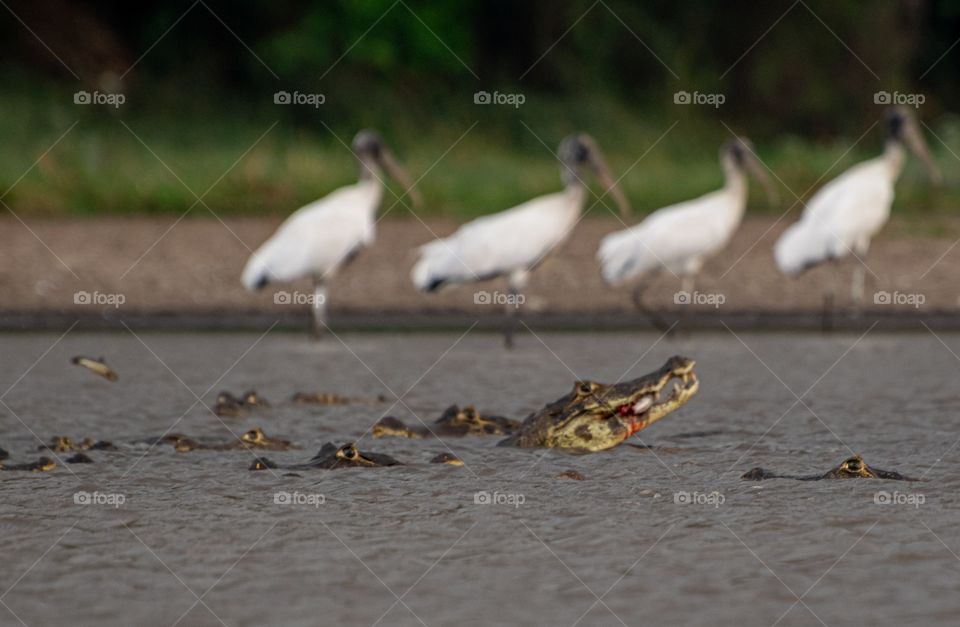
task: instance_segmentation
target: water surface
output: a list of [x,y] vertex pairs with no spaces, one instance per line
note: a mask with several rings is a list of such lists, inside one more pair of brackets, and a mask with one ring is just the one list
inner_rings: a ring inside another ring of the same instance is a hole
[[[39,441],[59,434],[127,442],[172,431],[227,440],[254,426],[302,445],[302,450],[267,454],[283,464],[306,460],[325,442],[360,441],[361,449],[390,454],[406,464],[396,468],[305,472],[301,478],[247,470],[253,455],[246,451],[177,453],[168,447],[123,446],[118,452],[93,452],[97,464],[62,466],[47,474],[0,473],[5,568],[0,576],[0,624],[62,625],[465,624],[580,625],[687,624],[798,625],[955,624],[960,611],[960,535],[957,407],[960,336],[925,333],[891,335],[702,334],[670,340],[651,334],[546,334],[520,337],[518,350],[505,353],[496,336],[481,334],[345,335],[316,347],[291,334],[25,334],[0,336],[0,443],[17,462],[36,458]],[[494,447],[497,439],[374,440],[367,431],[384,414],[431,423],[450,403],[472,404],[489,413],[520,417],[567,392],[578,377],[610,382],[647,373],[675,352],[697,358],[702,392],[687,406],[612,451],[584,456]],[[852,453],[861,453],[871,465],[925,478],[921,483],[869,481],[742,482],[739,475],[755,466],[796,474],[822,473]],[[239,418],[216,418],[206,409],[221,388],[240,392],[256,388],[274,407]],[[289,403],[294,391],[322,391],[386,401],[327,408]],[[112,384],[68,363],[73,354],[105,355],[121,376]],[[465,467],[429,465],[429,458],[448,449],[463,458]],[[76,504],[77,492],[96,494],[102,504]],[[566,470],[578,470],[584,482],[557,478]],[[275,503],[285,493],[301,503]],[[495,503],[475,503],[480,492]]]

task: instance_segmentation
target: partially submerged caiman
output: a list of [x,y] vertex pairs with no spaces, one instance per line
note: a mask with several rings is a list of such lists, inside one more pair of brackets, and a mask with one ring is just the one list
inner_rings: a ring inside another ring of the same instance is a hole
[[16,471],[39,472],[44,472],[52,470],[56,467],[56,463],[51,459],[47,457],[40,457],[37,461],[18,464],[9,464],[6,460],[0,461],[0,471]]
[[75,441],[66,436],[53,436],[49,443],[38,446],[39,451],[47,450],[55,452],[75,452],[93,450],[116,450],[116,448],[111,442],[99,440],[95,441],[90,438],[85,438],[79,441]]
[[[590,381],[577,382],[570,393],[529,416],[514,434],[497,444],[501,446],[564,448],[579,452],[595,452],[611,448],[687,403],[699,390],[699,381],[694,372],[695,360],[674,355],[659,370],[631,381],[613,384],[603,384]],[[662,393],[673,380],[672,390],[663,398]]]
[[270,404],[254,390],[249,390],[240,397],[236,397],[228,391],[221,391],[218,395],[213,410],[216,415],[226,417],[240,417],[246,410],[251,408],[256,409],[270,407]]
[[741,479],[755,481],[780,478],[804,481],[813,481],[831,479],[852,479],[867,478],[906,481],[919,481],[919,479],[908,477],[897,472],[873,468],[867,465],[859,454],[845,460],[838,466],[822,474],[810,475],[785,475],[767,471],[760,467],[754,468],[742,475]]
[[163,444],[170,444],[179,452],[188,452],[194,450],[211,450],[222,451],[244,449],[286,450],[299,448],[289,441],[272,437],[265,434],[261,428],[257,427],[244,433],[238,438],[226,441],[209,441],[175,433],[139,442],[152,445]]
[[387,402],[388,398],[383,395],[379,395],[375,398],[368,399],[360,398],[353,398],[334,393],[329,393],[321,392],[317,393],[309,392],[296,392],[291,399],[294,403],[303,404],[328,405],[369,404],[374,404]]
[[442,436],[457,437],[469,435],[509,435],[519,427],[519,423],[504,417],[483,415],[471,405],[461,408],[453,404],[445,410],[439,419],[429,426],[417,427],[408,426],[394,416],[387,416],[378,421],[372,428],[372,434],[375,438],[386,437],[405,437],[413,439],[420,439],[432,436]]
[[[211,441],[204,439],[197,439],[180,434],[167,434],[163,436],[136,441],[135,445],[149,445],[170,444],[179,452],[198,450],[227,451],[234,450],[288,450],[300,448],[290,442],[267,435],[258,427],[248,431],[232,441]],[[55,454],[73,452],[74,456],[62,460],[69,464],[86,463],[93,463],[93,459],[80,451],[114,451],[118,448],[108,441],[95,441],[90,438],[76,441],[64,436],[53,436],[49,443],[38,446],[39,451],[49,451]],[[31,471],[37,472],[53,470],[58,464],[48,457],[41,457],[35,462],[12,464],[7,461],[9,454],[0,447],[0,471],[8,470]]]
[[398,461],[389,455],[359,451],[354,443],[349,443],[338,447],[332,443],[327,442],[314,457],[305,463],[281,466],[265,457],[258,457],[248,469],[254,471],[272,469],[295,470],[326,469],[332,469],[356,467],[379,467],[401,465]]

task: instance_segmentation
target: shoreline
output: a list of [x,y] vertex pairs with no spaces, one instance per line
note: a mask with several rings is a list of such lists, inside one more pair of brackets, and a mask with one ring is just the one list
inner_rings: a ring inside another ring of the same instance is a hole
[[[121,320],[142,329],[265,329],[275,322],[279,328],[307,329],[308,306],[299,302],[313,291],[308,280],[269,287],[257,294],[244,291],[238,277],[248,257],[278,226],[282,218],[172,219],[168,217],[92,218],[73,220],[30,219],[23,224],[12,217],[0,219],[0,245],[7,263],[0,267],[0,330],[65,329],[75,322],[80,329],[124,328]],[[727,249],[708,261],[698,278],[693,304],[680,304],[679,280],[665,272],[651,282],[644,296],[647,305],[686,328],[818,330],[822,327],[823,290],[832,269],[817,267],[797,279],[785,278],[775,268],[771,248],[782,231],[797,218],[793,213],[780,216],[747,216]],[[330,323],[335,330],[465,329],[476,321],[480,328],[500,329],[504,308],[494,303],[507,292],[503,282],[495,280],[424,294],[415,291],[408,278],[417,246],[454,231],[460,225],[450,218],[430,217],[423,219],[385,219],[378,224],[376,241],[329,282]],[[960,217],[934,234],[918,234],[896,218],[879,234],[865,260],[867,285],[859,316],[854,314],[848,291],[854,259],[839,266],[834,329],[867,329],[875,321],[885,329],[920,328],[960,329]],[[612,288],[603,284],[594,255],[601,238],[625,225],[611,216],[588,216],[577,226],[571,238],[532,274],[519,317],[534,329],[652,329],[650,322],[633,307],[630,287]]]
[[[273,331],[306,333],[310,328],[311,318],[308,311],[275,313],[254,310],[240,311],[168,311],[76,312],[39,310],[35,311],[0,311],[0,332],[108,331],[185,332],[255,332]],[[935,331],[960,332],[960,312],[948,310],[927,311],[915,313],[898,310],[873,310],[836,310],[828,320],[819,311],[757,311],[691,312],[678,317],[676,310],[657,312],[674,331],[722,331],[849,332],[884,331],[888,332]],[[457,311],[340,311],[331,313],[328,324],[333,332],[460,332],[470,329],[483,332],[499,333],[503,329],[504,317],[495,315],[479,316]],[[522,323],[515,321],[514,332],[521,335],[528,332],[524,325],[534,332],[604,332],[627,331],[664,333],[642,314],[611,311],[537,313],[521,318]]]

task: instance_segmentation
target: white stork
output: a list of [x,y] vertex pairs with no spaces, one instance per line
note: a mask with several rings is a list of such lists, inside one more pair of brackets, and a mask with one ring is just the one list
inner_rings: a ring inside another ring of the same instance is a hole
[[253,253],[243,270],[242,283],[249,290],[259,290],[269,283],[290,281],[309,276],[315,282],[312,303],[314,331],[319,336],[326,327],[326,282],[361,250],[373,243],[375,234],[375,217],[384,192],[383,170],[405,187],[415,205],[420,205],[420,197],[410,178],[397,162],[377,131],[365,130],[358,133],[353,140],[352,150],[359,166],[359,182],[339,188],[323,198],[301,208],[286,219],[272,236]]
[[[597,253],[603,279],[610,285],[617,285],[638,277],[650,277],[665,269],[681,279],[681,291],[693,294],[695,278],[708,258],[725,248],[740,224],[745,210],[748,195],[747,172],[751,174],[766,187],[771,203],[776,204],[776,192],[746,138],[736,138],[723,144],[720,150],[720,161],[725,177],[725,185],[720,189],[691,200],[658,209],[635,226],[609,234],[602,241]],[[649,283],[648,279],[636,286],[633,297],[637,307],[652,316],[658,327],[662,324],[643,303],[642,294]]]
[[[790,276],[798,276],[806,270],[824,262],[833,262],[853,254],[859,262],[855,269],[851,289],[851,297],[857,306],[862,301],[864,282],[864,257],[873,238],[888,220],[894,195],[894,187],[905,162],[905,147],[910,149],[922,160],[935,184],[940,181],[940,174],[929,152],[912,110],[902,106],[888,108],[886,115],[887,139],[882,155],[854,166],[822,187],[806,204],[800,220],[788,228],[776,243],[774,249],[775,260],[780,270]],[[826,293],[825,308],[832,307],[833,289],[832,284]]]
[[481,281],[506,276],[511,298],[506,299],[507,322],[505,336],[507,347],[512,345],[510,318],[516,313],[520,293],[533,270],[568,237],[579,219],[588,191],[581,177],[585,168],[592,172],[614,199],[623,214],[629,213],[629,204],[611,176],[595,141],[586,134],[577,134],[564,139],[560,145],[557,156],[561,164],[562,191],[538,197],[507,210],[476,219],[462,226],[450,236],[430,242],[419,248],[419,258],[413,267],[410,278],[420,291],[431,292],[443,286]]

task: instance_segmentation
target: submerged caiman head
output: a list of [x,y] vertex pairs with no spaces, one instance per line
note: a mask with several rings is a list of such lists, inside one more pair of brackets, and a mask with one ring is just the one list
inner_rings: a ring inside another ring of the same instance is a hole
[[[637,432],[662,418],[685,404],[698,392],[699,382],[694,372],[695,360],[674,355],[659,370],[634,380],[610,385],[587,381],[577,382],[568,395],[548,405],[525,420],[516,434],[498,444],[504,446],[565,448],[583,452],[595,452],[616,446]],[[673,385],[669,392],[663,393],[672,380]]]
[[915,481],[895,471],[889,471],[871,467],[864,461],[860,455],[856,455],[853,457],[849,458],[844,461],[837,467],[824,474],[821,478],[828,479],[857,478],[870,478]]
[[785,475],[767,471],[762,468],[753,468],[740,477],[745,480],[759,481],[769,479],[792,479],[804,481],[815,481],[829,479],[852,479],[865,478],[907,481],[919,481],[917,479],[903,475],[899,472],[870,467],[859,454],[845,460],[839,465],[823,474],[798,476],[794,475]]

